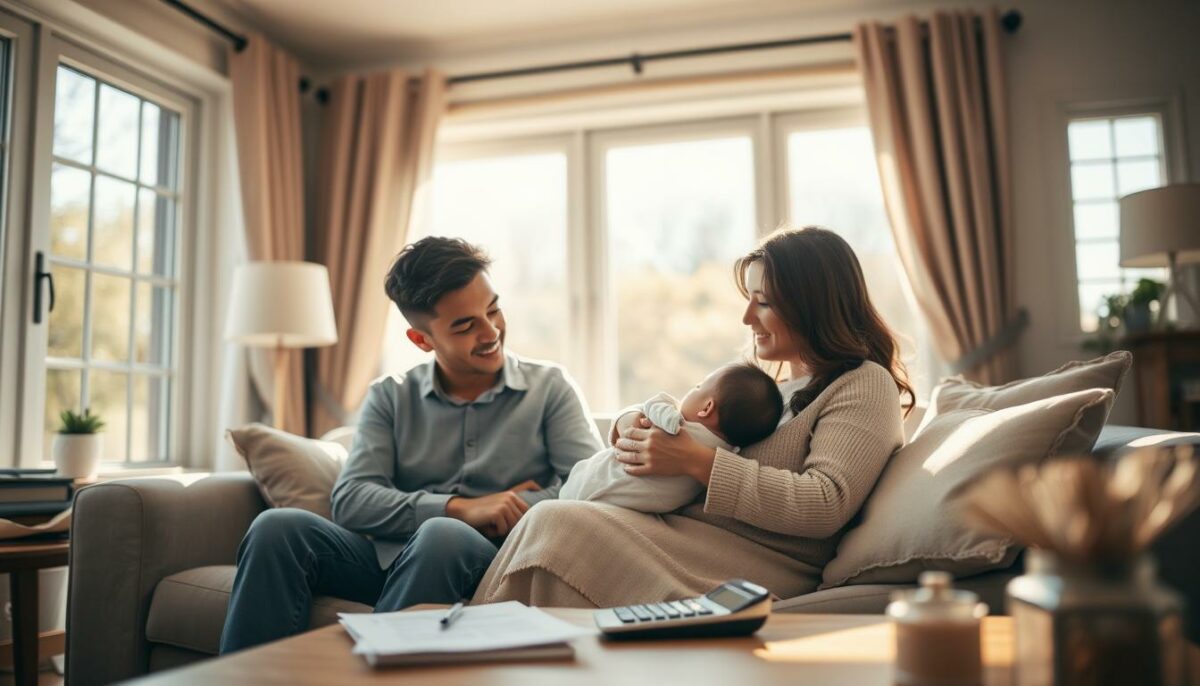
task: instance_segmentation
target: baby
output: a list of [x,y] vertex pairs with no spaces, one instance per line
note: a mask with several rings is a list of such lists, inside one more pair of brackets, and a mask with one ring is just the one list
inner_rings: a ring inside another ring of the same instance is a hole
[[[778,425],[782,413],[783,399],[776,383],[759,368],[746,364],[732,364],[715,370],[685,395],[681,402],[662,392],[643,403],[642,411],[654,425],[672,434],[684,431],[706,446],[735,451],[768,437]],[[649,513],[662,513],[674,511],[692,502],[705,487],[690,476],[633,476],[625,472],[624,465],[615,458],[616,448],[609,447],[575,465],[559,494],[559,499],[597,501]]]

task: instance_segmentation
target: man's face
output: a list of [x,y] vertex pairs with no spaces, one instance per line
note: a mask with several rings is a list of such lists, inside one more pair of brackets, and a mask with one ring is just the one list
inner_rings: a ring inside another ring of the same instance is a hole
[[438,363],[446,372],[456,375],[495,375],[503,368],[504,358],[503,347],[506,323],[490,279],[485,272],[481,272],[463,288],[445,294],[436,304],[434,316],[428,320],[424,330],[410,328],[407,332],[408,338],[422,350],[434,352]]

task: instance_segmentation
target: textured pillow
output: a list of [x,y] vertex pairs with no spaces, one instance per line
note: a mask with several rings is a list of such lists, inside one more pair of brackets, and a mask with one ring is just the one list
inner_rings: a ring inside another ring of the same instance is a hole
[[301,508],[331,520],[330,494],[347,455],[346,449],[338,443],[305,438],[260,424],[254,423],[238,429],[227,430],[226,435],[246,462],[264,498],[270,506]]
[[[1074,361],[1042,376],[1014,381],[1000,386],[983,386],[965,380],[960,376],[944,379],[934,389],[925,415],[914,437],[919,435],[939,414],[956,409],[983,409],[998,410],[1087,389],[1110,389],[1117,394],[1131,365],[1132,355],[1127,351],[1116,351],[1106,356],[1087,361]],[[1078,430],[1064,439],[1064,452],[1084,452],[1089,450],[1107,420],[1111,405],[1091,407],[1078,423]]]
[[853,583],[912,583],[923,570],[943,570],[961,577],[1011,565],[1019,550],[1009,540],[973,531],[965,525],[952,502],[956,490],[994,467],[1044,459],[1049,456],[1076,451],[1065,446],[1080,432],[1079,422],[1100,407],[1106,412],[1115,397],[1110,389],[1090,389],[999,410],[977,409],[952,410],[939,415],[911,442],[892,456],[863,510],[861,522],[843,537],[833,558],[824,569],[822,589]]

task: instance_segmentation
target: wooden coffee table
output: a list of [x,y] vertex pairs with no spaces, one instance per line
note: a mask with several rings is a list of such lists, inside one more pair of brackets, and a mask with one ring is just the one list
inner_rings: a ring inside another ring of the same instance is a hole
[[[592,636],[575,641],[576,657],[570,660],[371,670],[361,657],[351,654],[353,642],[340,625],[329,626],[268,645],[137,680],[139,685],[282,684],[337,684],[345,686],[391,682],[433,686],[455,684],[509,684],[523,686],[554,686],[685,683],[695,686],[707,684],[868,685],[892,683],[893,632],[884,616],[775,614],[755,636],[744,638],[612,643]],[[987,617],[984,621],[985,685],[1008,684],[1013,650],[1011,620],[1007,617]],[[549,613],[576,624],[593,627],[591,610],[547,609]]]

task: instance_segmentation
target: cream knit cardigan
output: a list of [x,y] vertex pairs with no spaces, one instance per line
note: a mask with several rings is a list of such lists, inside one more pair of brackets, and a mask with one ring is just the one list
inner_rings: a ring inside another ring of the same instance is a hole
[[543,501],[530,509],[511,533],[478,587],[473,603],[519,600],[533,605],[591,607],[675,599],[704,593],[729,578],[741,577],[763,585],[783,599],[816,589],[822,568],[833,556],[839,539],[852,524],[891,455],[903,442],[899,392],[889,372],[879,365],[867,362],[836,379],[810,404],[767,439],[744,450],[741,455],[718,449],[707,491],[693,503],[673,514],[653,515],[597,503],[570,501]]

